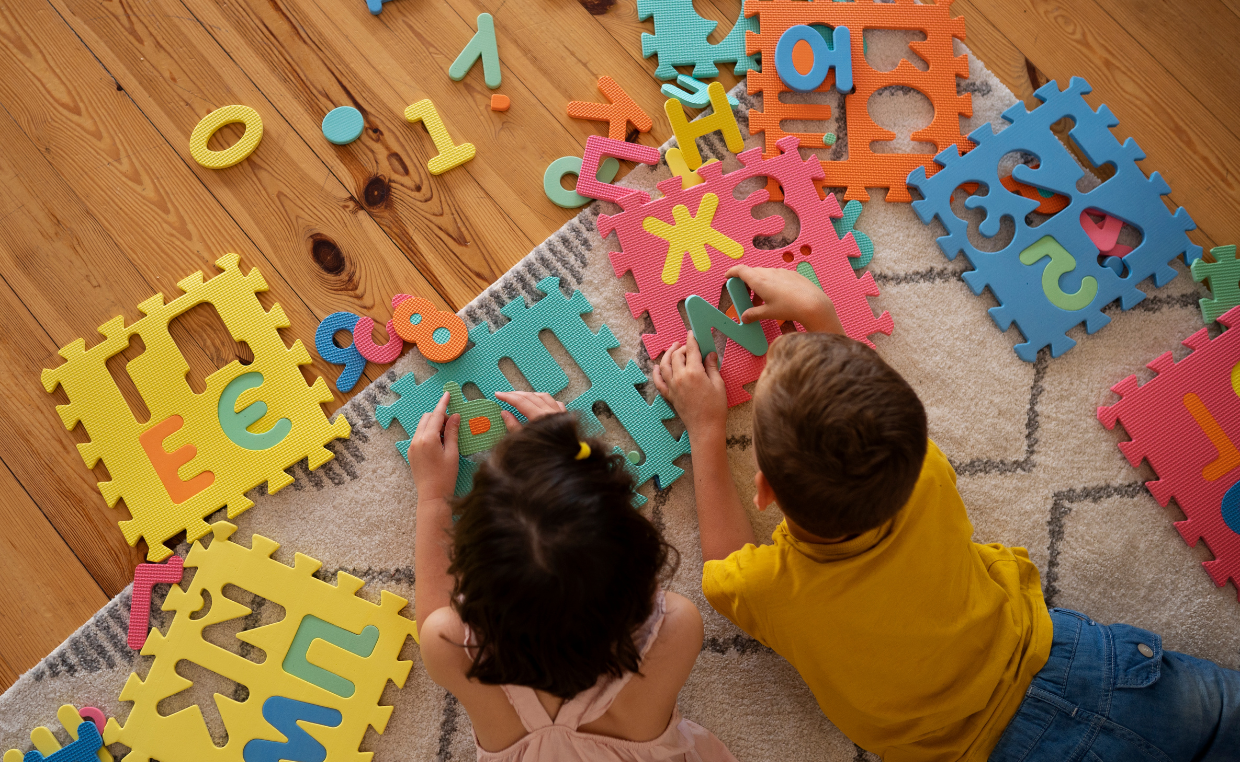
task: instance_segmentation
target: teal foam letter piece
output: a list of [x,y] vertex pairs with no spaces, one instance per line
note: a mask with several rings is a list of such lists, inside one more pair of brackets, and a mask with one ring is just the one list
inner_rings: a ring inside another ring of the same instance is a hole
[[302,620],[282,664],[285,672],[344,698],[352,696],[355,691],[354,683],[308,661],[307,654],[312,642],[318,638],[362,658],[368,657],[373,651],[379,636],[379,629],[373,625],[367,625],[360,634],[356,634],[311,615],[305,615]]
[[[583,159],[573,156],[566,156],[555,160],[548,167],[544,175],[544,192],[551,201],[562,208],[577,208],[588,204],[592,199],[579,194],[574,190],[565,189],[561,184],[562,177],[567,174],[579,175],[582,169]],[[620,168],[619,161],[613,157],[607,157],[600,165],[595,178],[602,183],[609,183],[614,179]]]
[[[661,92],[664,96],[678,100],[686,107],[701,109],[711,105],[707,91],[709,83],[702,82],[690,76],[680,74],[675,80],[683,87],[689,88],[690,93],[671,84],[664,84],[661,88]],[[740,106],[738,99],[728,94],[727,99],[729,104],[734,107]]]
[[263,718],[288,740],[282,742],[263,739],[252,739],[243,746],[243,762],[324,762],[327,756],[327,750],[300,726],[299,721],[326,727],[338,727],[342,721],[342,713],[334,708],[325,707],[280,696],[271,696],[263,703],[262,712]]
[[1204,322],[1213,323],[1219,316],[1240,304],[1240,263],[1236,256],[1237,246],[1231,245],[1211,248],[1211,253],[1216,261],[1211,263],[1199,258],[1191,264],[1191,272],[1194,280],[1199,282],[1208,279],[1213,298],[1199,300]]
[[235,444],[246,449],[256,451],[268,449],[275,446],[291,432],[292,424],[288,418],[281,418],[268,431],[259,433],[249,431],[248,427],[263,417],[267,411],[267,404],[262,401],[255,401],[238,412],[234,409],[238,399],[243,392],[262,385],[264,378],[260,372],[249,372],[241,375],[231,381],[225,388],[218,402],[217,414],[221,428],[227,437]]
[[477,18],[477,32],[451,65],[448,71],[450,78],[457,82],[463,79],[478,59],[482,58],[485,83],[489,88],[494,89],[500,86],[502,78],[493,18],[489,13],[481,13]]
[[[747,324],[734,322],[725,314],[701,297],[694,295],[686,298],[685,307],[688,318],[703,358],[716,349],[711,329],[718,330],[755,356],[764,355],[770,346],[759,322]],[[740,278],[729,278],[726,287],[739,316],[753,306],[747,285]]]
[[506,425],[501,415],[501,408],[498,403],[488,399],[468,400],[464,397],[460,384],[454,381],[445,382],[443,389],[450,397],[447,413],[460,415],[458,448],[460,456],[467,456],[490,449],[506,435],[507,431]]

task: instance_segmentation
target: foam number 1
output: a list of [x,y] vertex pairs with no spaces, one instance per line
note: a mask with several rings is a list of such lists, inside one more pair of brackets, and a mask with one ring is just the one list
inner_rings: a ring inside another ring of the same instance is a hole
[[1066,311],[1077,311],[1085,308],[1093,301],[1098,291],[1098,285],[1096,279],[1090,276],[1082,277],[1080,289],[1073,293],[1065,293],[1059,285],[1060,277],[1072,271],[1077,267],[1076,259],[1051,236],[1045,236],[1021,252],[1020,257],[1021,264],[1032,265],[1046,257],[1051,258],[1042,273],[1042,288],[1048,300],[1055,306]]
[[475,146],[469,142],[455,145],[434,105],[430,99],[423,99],[407,107],[404,113],[405,118],[412,123],[423,122],[439,154],[428,161],[428,169],[433,175],[438,175],[472,160],[475,155]]
[[427,360],[439,363],[449,362],[464,352],[468,339],[468,331],[463,321],[453,313],[436,309],[432,303],[422,297],[414,297],[403,301],[397,306],[392,319],[393,330],[405,341],[415,344]]

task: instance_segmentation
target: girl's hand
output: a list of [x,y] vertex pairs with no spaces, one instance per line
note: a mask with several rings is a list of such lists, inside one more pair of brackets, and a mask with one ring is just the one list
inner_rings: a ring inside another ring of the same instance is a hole
[[686,334],[686,343],[675,342],[664,354],[660,362],[653,370],[653,379],[657,389],[673,406],[689,432],[691,439],[717,435],[723,439],[727,414],[726,390],[718,366],[718,355],[713,351],[703,360],[695,337],[691,331]]
[[727,273],[727,277],[741,278],[755,293],[763,303],[745,311],[741,318],[741,323],[751,323],[761,320],[771,319],[781,321],[794,320],[811,332],[826,332],[844,335],[844,331],[830,298],[808,279],[793,271],[777,268],[755,268],[741,265],[732,267]]
[[408,452],[408,460],[417,489],[420,502],[450,498],[454,493],[459,464],[458,442],[460,415],[445,416],[450,396],[445,392],[434,410],[423,414],[412,438]]
[[[566,411],[566,406],[547,393],[514,391],[515,392],[497,392],[494,397],[516,408],[529,422],[542,417]],[[509,433],[518,430],[523,426],[512,413],[502,409],[501,413]]]

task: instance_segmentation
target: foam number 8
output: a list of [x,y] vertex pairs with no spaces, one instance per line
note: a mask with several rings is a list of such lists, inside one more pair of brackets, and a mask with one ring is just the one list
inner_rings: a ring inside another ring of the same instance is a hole
[[1077,260],[1051,236],[1045,236],[1020,253],[1021,264],[1032,265],[1049,256],[1050,261],[1043,270],[1041,284],[1046,297],[1054,306],[1067,311],[1075,311],[1083,309],[1091,303],[1097,294],[1098,286],[1095,278],[1088,276],[1082,278],[1080,287],[1075,293],[1065,293],[1059,285],[1059,281],[1062,276],[1076,269]]
[[395,332],[404,340],[417,345],[424,357],[428,360],[439,363],[446,363],[461,355],[467,346],[468,332],[463,321],[453,313],[439,310],[429,301],[419,296],[402,301],[396,308],[392,320]]

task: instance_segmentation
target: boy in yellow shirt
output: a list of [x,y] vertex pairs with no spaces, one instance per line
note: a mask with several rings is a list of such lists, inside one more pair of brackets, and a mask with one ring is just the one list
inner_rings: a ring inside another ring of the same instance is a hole
[[1036,568],[1024,548],[977,544],[948,459],[928,438],[925,411],[911,387],[871,349],[844,336],[830,299],[796,272],[740,266],[728,273],[745,281],[764,302],[745,312],[741,320],[797,320],[809,333],[785,335],[773,343],[754,395],[755,503],[759,511],[776,502],[785,516],[768,545],[757,546],[730,472],[725,444],[726,396],[714,352],[703,359],[692,334],[665,353],[654,375],[657,388],[675,406],[690,435],[704,568],[702,591],[716,610],[790,662],[807,682],[825,715],[854,742],[890,762],[954,760],[1240,760],[1240,673],[1182,654],[1162,651],[1159,635],[1125,625],[1101,626],[1079,613],[1046,608]]

